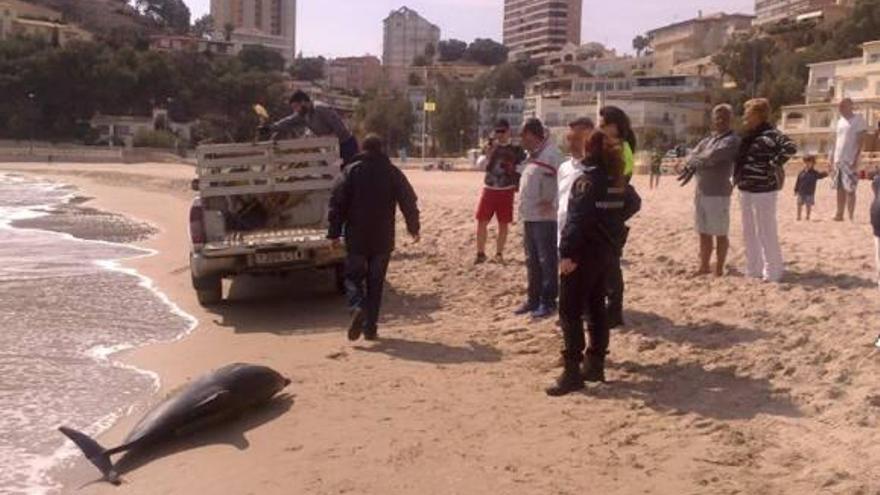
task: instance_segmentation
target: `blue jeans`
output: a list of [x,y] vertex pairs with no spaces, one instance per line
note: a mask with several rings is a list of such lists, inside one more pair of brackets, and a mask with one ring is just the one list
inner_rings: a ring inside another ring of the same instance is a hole
[[558,294],[558,276],[557,223],[552,221],[544,222],[524,222],[524,242],[526,257],[528,277],[528,305],[535,308],[540,304],[555,308]]
[[376,330],[379,316],[385,279],[390,258],[390,254],[386,254],[371,256],[349,254],[346,259],[345,274],[345,287],[350,309],[360,308],[364,311],[366,318],[364,330]]

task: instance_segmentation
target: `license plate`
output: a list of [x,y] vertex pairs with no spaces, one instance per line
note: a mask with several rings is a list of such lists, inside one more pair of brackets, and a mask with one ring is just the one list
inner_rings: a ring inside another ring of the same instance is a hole
[[254,263],[258,265],[274,265],[294,262],[304,260],[304,253],[301,251],[276,251],[278,252],[255,253],[254,258]]

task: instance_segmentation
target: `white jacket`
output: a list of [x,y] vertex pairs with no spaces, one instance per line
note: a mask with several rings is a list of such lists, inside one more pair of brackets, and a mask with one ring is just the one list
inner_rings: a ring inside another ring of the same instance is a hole
[[558,194],[557,172],[562,161],[561,153],[548,137],[539,150],[530,154],[522,168],[519,193],[520,197],[520,206],[519,210],[521,219],[526,222],[557,222]]

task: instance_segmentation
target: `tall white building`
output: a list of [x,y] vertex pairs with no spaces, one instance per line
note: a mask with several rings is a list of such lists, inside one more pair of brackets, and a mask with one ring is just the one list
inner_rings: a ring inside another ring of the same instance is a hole
[[211,0],[211,12],[217,33],[224,36],[227,26],[233,27],[232,35],[230,40],[235,46],[236,52],[249,45],[259,45],[279,51],[288,63],[292,62],[296,53],[295,39],[296,35],[296,0]]
[[440,28],[419,15],[416,11],[404,6],[399,9],[391,12],[384,21],[383,56],[383,65],[394,67],[410,67],[416,57],[425,53],[426,47],[430,44],[436,49],[441,37]]
[[542,61],[547,56],[562,49],[568,43],[580,45],[581,37],[582,0],[504,0],[503,43],[509,48],[509,59],[530,58]]

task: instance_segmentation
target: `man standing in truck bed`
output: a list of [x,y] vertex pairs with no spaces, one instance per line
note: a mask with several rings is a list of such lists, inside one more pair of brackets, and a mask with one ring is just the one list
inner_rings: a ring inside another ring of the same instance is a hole
[[384,151],[384,144],[379,137],[372,135],[363,140],[363,153],[356,155],[335,186],[330,203],[328,238],[338,244],[343,232],[347,251],[345,286],[352,315],[348,336],[349,340],[357,340],[363,334],[368,341],[377,339],[378,320],[385,278],[391,254],[395,245],[395,230],[396,210],[399,205],[404,216],[409,234],[418,243],[420,231],[420,216],[415,192],[403,172],[391,163]]
[[352,134],[335,110],[327,106],[314,104],[309,96],[301,90],[297,90],[289,99],[289,103],[293,112],[292,114],[264,128],[274,133],[286,131],[300,132],[304,129],[308,129],[316,136],[335,136],[339,141],[339,148],[344,167],[350,163],[358,152],[358,141]]

